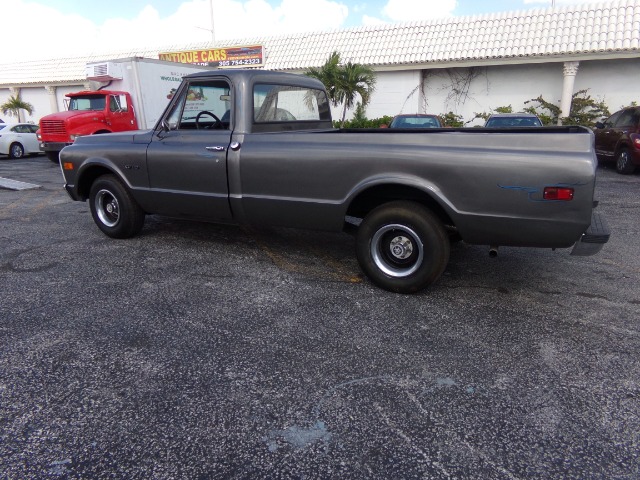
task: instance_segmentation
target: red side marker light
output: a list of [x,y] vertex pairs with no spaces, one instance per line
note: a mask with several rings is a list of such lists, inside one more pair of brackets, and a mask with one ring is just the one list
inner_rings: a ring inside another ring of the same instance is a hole
[[543,195],[544,200],[569,201],[573,199],[574,195],[574,189],[566,187],[545,187]]
[[66,170],[73,170],[73,163],[69,162],[64,162],[63,165],[63,169]]

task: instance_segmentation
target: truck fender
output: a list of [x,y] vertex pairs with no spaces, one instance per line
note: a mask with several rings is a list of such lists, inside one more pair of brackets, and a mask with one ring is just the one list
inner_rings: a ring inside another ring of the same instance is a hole
[[88,199],[91,186],[95,179],[102,175],[109,174],[114,174],[130,191],[134,188],[127,179],[123,171],[110,161],[104,158],[96,157],[91,157],[84,161],[78,169],[76,179],[76,187],[79,197],[84,200]]
[[413,200],[422,203],[436,213],[445,223],[454,224],[454,220],[457,216],[457,210],[437,185],[422,178],[405,174],[397,173],[389,175],[376,176],[365,179],[353,187],[345,199],[346,215],[362,218],[372,209],[387,201],[398,200]]

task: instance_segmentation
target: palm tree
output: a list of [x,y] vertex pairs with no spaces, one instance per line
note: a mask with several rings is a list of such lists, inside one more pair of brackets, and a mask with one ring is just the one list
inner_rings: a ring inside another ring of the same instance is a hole
[[341,102],[341,98],[338,98],[338,93],[337,84],[339,83],[340,69],[340,55],[338,52],[334,51],[324,65],[319,68],[311,68],[305,72],[305,75],[318,79],[323,83],[327,91],[328,97],[333,106],[337,107]]
[[376,81],[375,73],[370,67],[350,62],[340,65],[340,54],[334,51],[322,67],[309,69],[305,73],[306,75],[320,80],[325,86],[330,101],[335,108],[343,104],[343,112],[340,126],[344,125],[347,110],[354,106],[359,97],[363,108],[369,103]]
[[360,97],[360,103],[364,109],[369,102],[372,94],[375,88],[376,79],[375,74],[372,69],[364,65],[348,62],[341,68],[341,82],[339,88],[341,91],[340,95],[344,105],[341,123],[343,126],[345,119],[347,110],[353,107],[356,101],[357,97]]
[[4,104],[0,105],[0,108],[4,114],[16,117],[20,122],[20,110],[26,110],[29,115],[32,115],[34,109],[33,105],[29,103],[24,101],[17,94],[9,97],[9,98]]

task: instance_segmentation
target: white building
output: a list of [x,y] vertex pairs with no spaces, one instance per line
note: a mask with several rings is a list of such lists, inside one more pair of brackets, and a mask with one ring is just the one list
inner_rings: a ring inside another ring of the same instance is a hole
[[15,92],[36,108],[32,116],[25,115],[24,120],[36,122],[44,115],[64,109],[64,94],[90,87],[84,76],[86,63],[133,56],[157,58],[160,51],[205,49],[242,45],[263,45],[265,49],[265,69],[302,72],[308,68],[321,66],[333,51],[339,51],[342,59],[371,66],[377,73],[377,86],[366,114],[371,118],[402,113],[445,113],[451,111],[469,121],[477,113],[488,112],[497,107],[511,105],[514,111],[523,110],[525,101],[539,96],[562,107],[563,113],[568,113],[572,94],[585,88],[595,100],[603,100],[612,112],[639,99],[638,84],[640,77],[640,0],[618,0],[603,2],[466,17],[456,17],[431,21],[371,26],[326,32],[315,32],[277,37],[242,39],[212,44],[182,45],[149,50],[104,53],[92,56],[0,65],[0,105]]

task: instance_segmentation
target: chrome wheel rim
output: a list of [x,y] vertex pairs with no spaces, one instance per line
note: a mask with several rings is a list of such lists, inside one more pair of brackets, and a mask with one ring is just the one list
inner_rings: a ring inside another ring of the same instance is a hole
[[621,170],[625,169],[628,161],[628,153],[625,151],[621,151],[618,157],[617,163],[617,167],[620,171]]
[[103,224],[108,227],[113,227],[118,223],[120,215],[118,199],[110,192],[108,190],[102,189],[96,195],[94,204],[98,217]]
[[414,230],[406,226],[398,224],[390,224],[380,228],[372,237],[370,250],[372,258],[376,266],[386,274],[392,277],[397,278],[407,277],[419,269],[423,262],[424,258],[424,247],[419,237]]
[[21,158],[23,155],[23,148],[18,145],[13,145],[11,148],[11,152],[13,157],[16,158]]

